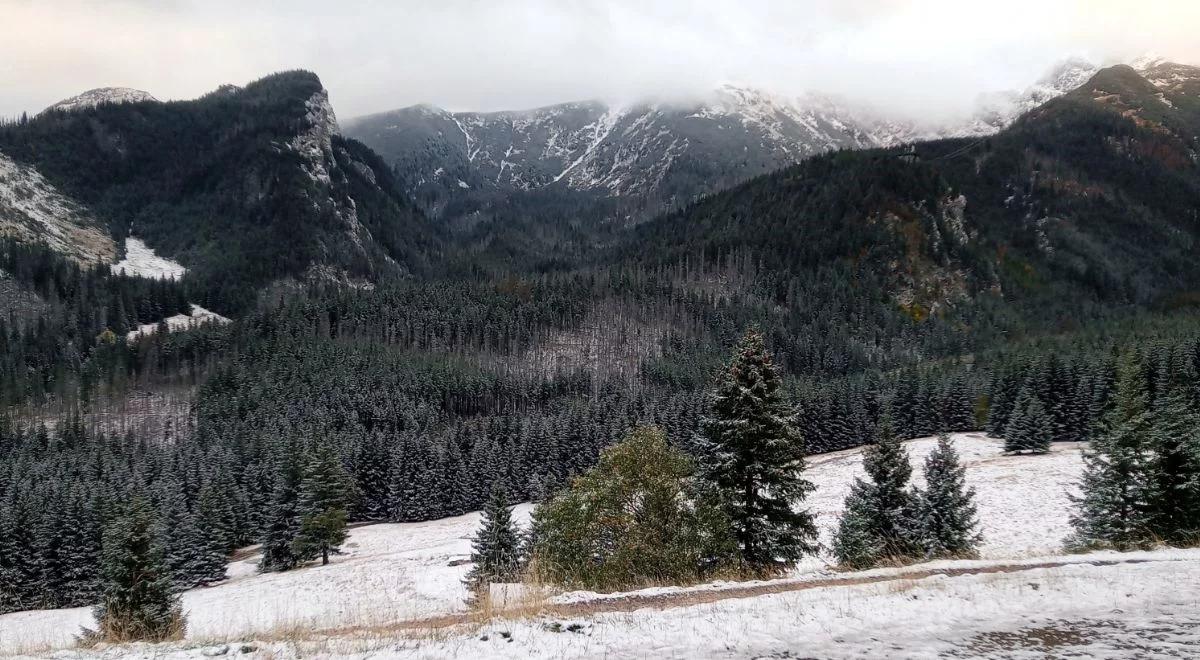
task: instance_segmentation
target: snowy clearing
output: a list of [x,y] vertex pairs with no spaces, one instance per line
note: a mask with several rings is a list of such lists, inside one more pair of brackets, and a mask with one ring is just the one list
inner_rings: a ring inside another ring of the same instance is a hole
[[[164,319],[168,332],[172,332],[194,328],[208,323],[227,324],[232,321],[228,318],[220,315],[194,304],[190,304],[189,314],[178,314]],[[154,334],[158,329],[159,323],[141,324],[136,330],[128,332],[126,338],[128,342],[132,342],[141,337]]]
[[[1057,443],[1047,455],[1004,455],[1002,441],[992,439],[981,433],[963,433],[952,436],[962,464],[967,468],[966,483],[975,490],[983,541],[979,554],[986,559],[1007,559],[1058,553],[1068,532],[1071,503],[1068,495],[1074,493],[1082,468],[1081,444],[1075,443]],[[812,457],[809,462],[809,477],[818,488],[807,500],[808,509],[816,514],[823,546],[829,547],[853,479],[864,476],[860,448]],[[924,488],[923,460],[937,445],[936,437],[905,442],[913,467],[913,483]]]
[[141,240],[131,236],[125,239],[125,258],[111,266],[112,273],[155,279],[164,278],[174,280],[181,278],[186,272],[186,268],[174,261],[159,256]]
[[[849,574],[832,574],[824,557],[807,560],[786,578],[760,583],[718,583],[685,588],[669,587],[606,595],[575,592],[551,596],[543,605],[552,608],[590,607],[613,610],[621,598],[675,594],[676,603],[663,610],[588,614],[585,633],[544,630],[542,619],[490,626],[513,631],[513,641],[478,645],[477,634],[438,630],[435,641],[403,641],[393,629],[385,656],[438,657],[460,653],[470,657],[580,657],[600,653],[615,657],[707,657],[715,654],[735,657],[786,650],[803,655],[815,650],[795,644],[821,631],[829,646],[818,649],[821,657],[840,654],[832,640],[843,639],[845,654],[866,650],[871,635],[901,644],[937,639],[939,644],[984,630],[1016,631],[1028,612],[1059,618],[1093,617],[1112,609],[1113,599],[1131,591],[1140,617],[1174,605],[1167,597],[1196,600],[1200,591],[1179,593],[1171,586],[1200,583],[1200,551],[1168,551],[1134,554],[1105,553],[1054,559],[1067,532],[1071,490],[1081,468],[1080,446],[1058,445],[1044,456],[1004,456],[999,442],[975,433],[954,435],[971,486],[975,487],[984,540],[980,561],[943,562]],[[380,630],[404,621],[442,620],[438,626],[466,621],[465,612],[463,579],[478,513],[433,522],[367,525],[352,530],[344,552],[325,567],[315,566],[287,573],[260,575],[255,572],[256,555],[230,564],[227,582],[187,592],[182,599],[188,615],[188,639],[173,647],[155,649],[155,656],[171,650],[185,654],[224,639],[281,639],[297,634],[335,644],[316,631],[352,628]],[[89,608],[28,612],[0,616],[0,654],[70,647],[80,627],[92,624]],[[852,480],[861,474],[861,449],[813,457],[808,475],[818,488],[808,501],[827,544]],[[687,604],[688,592],[714,592],[749,588],[736,598],[695,605]],[[921,461],[937,442],[934,438],[907,442],[919,484]],[[889,613],[897,607],[922,624],[912,631],[879,631],[901,620]],[[1113,560],[1150,562],[1117,566],[1036,566],[1050,561],[1081,563]],[[519,505],[513,518],[526,525],[532,506]],[[954,576],[928,575],[930,569],[953,568]],[[847,577],[884,581],[870,584],[847,584]],[[739,646],[727,653],[719,652],[732,637]],[[356,649],[340,647],[327,653],[356,653]],[[987,572],[998,567],[1021,572]]]

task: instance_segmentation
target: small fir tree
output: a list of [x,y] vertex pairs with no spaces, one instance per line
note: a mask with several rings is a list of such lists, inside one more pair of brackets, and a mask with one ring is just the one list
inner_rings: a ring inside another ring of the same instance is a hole
[[855,569],[874,565],[885,559],[899,560],[917,557],[921,551],[919,517],[914,496],[908,489],[912,469],[908,455],[893,428],[889,418],[885,417],[880,426],[877,441],[863,451],[863,465],[869,480],[856,479],[846,500],[844,518],[848,518],[839,528],[834,545],[834,554],[839,563]]
[[1024,387],[1019,395],[1013,412],[1004,430],[1005,452],[1020,452],[1045,453],[1049,451],[1052,432],[1052,422],[1046,408],[1029,387]]
[[707,483],[693,478],[693,464],[686,454],[668,446],[661,430],[643,427],[634,430],[625,440],[603,451],[597,466],[572,481],[571,485],[537,508],[533,528],[533,564],[542,580],[594,589],[616,589],[650,584],[692,582],[731,562],[737,553],[729,521],[706,488]]
[[101,639],[112,642],[122,642],[138,640],[159,641],[181,637],[186,629],[178,597],[172,593],[172,582],[155,529],[155,514],[149,503],[141,497],[135,497],[125,512],[111,523],[104,535],[102,560],[103,594],[102,601],[95,611],[98,627],[96,633]]
[[1081,485],[1082,496],[1075,499],[1077,509],[1071,520],[1075,533],[1069,544],[1080,548],[1108,546],[1124,549],[1146,545],[1151,541],[1156,524],[1154,505],[1158,499],[1151,446],[1152,423],[1144,381],[1137,360],[1130,358],[1123,361],[1117,386],[1114,405],[1104,418],[1101,429],[1084,458],[1085,467]]
[[702,437],[697,441],[704,475],[717,487],[734,530],[744,564],[753,571],[773,571],[817,550],[815,526],[811,514],[797,508],[815,487],[803,478],[805,447],[794,417],[780,390],[781,379],[757,331],[749,330],[741,341],[731,362],[719,378],[711,397],[711,412],[702,422]]
[[466,577],[467,585],[477,590],[492,582],[508,582],[517,579],[521,567],[522,539],[519,531],[513,523],[505,489],[498,481],[493,485],[490,498],[482,515],[482,526],[473,541],[471,560],[475,564]]
[[301,482],[298,508],[300,519],[297,535],[292,544],[293,551],[300,561],[305,561],[320,557],[323,565],[327,565],[330,553],[336,553],[347,536],[348,498],[349,478],[336,454],[325,444],[314,451],[306,464]]
[[833,555],[841,567],[859,570],[873,567],[884,554],[884,547],[874,527],[872,518],[869,514],[870,504],[864,500],[866,493],[855,484],[845,502],[845,508],[834,537]]
[[925,458],[924,471],[927,487],[919,496],[919,508],[922,540],[925,546],[926,556],[935,557],[963,557],[973,554],[981,538],[977,530],[978,523],[974,501],[974,490],[965,485],[965,468],[960,465],[958,455],[953,443],[947,434],[939,434],[937,447]]

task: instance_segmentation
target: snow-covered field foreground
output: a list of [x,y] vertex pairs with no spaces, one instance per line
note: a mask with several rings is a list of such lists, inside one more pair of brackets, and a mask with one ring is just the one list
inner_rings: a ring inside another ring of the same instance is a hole
[[[246,647],[278,657],[337,655],[388,657],[927,657],[937,655],[1033,657],[1050,648],[1057,656],[1084,646],[1092,656],[1150,657],[1145,644],[1159,644],[1164,651],[1196,645],[1169,658],[1200,654],[1200,584],[1200,550],[1056,557],[1068,527],[1069,493],[1081,470],[1079,446],[1057,446],[1046,456],[1004,457],[997,442],[974,433],[954,437],[976,493],[985,541],[980,560],[834,575],[820,558],[804,562],[792,576],[769,582],[662,588],[609,597],[580,592],[549,596],[538,615],[479,623],[465,612],[463,578],[477,514],[427,523],[370,525],[352,530],[346,552],[329,565],[264,576],[254,573],[255,556],[231,564],[227,582],[186,593],[182,599],[188,615],[188,639],[172,645],[69,650],[80,627],[92,624],[88,608],[17,613],[0,616],[0,653],[164,657],[240,653],[243,644],[224,645],[231,640],[252,640]],[[852,479],[861,473],[859,449],[812,458],[809,475],[818,488],[809,501],[827,542]],[[935,441],[927,439],[908,443],[916,469]],[[524,523],[531,507],[522,504],[514,517]]]

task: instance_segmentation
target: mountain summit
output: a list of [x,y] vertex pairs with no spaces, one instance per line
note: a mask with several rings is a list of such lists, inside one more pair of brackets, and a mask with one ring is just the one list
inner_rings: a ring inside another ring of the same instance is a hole
[[43,112],[60,111],[71,111],[96,107],[97,105],[106,104],[134,103],[158,100],[149,93],[141,90],[123,87],[104,87],[89,90],[80,94],[58,102],[50,106]]

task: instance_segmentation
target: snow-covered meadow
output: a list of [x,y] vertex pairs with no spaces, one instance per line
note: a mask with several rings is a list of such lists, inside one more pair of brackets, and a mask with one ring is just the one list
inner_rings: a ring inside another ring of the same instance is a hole
[[[1122,567],[1073,566],[1041,568],[1032,567],[1059,553],[1068,528],[1071,492],[1082,465],[1079,445],[1056,445],[1048,456],[1005,456],[998,441],[977,434],[954,435],[970,483],[975,488],[984,541],[979,562],[940,562],[981,573],[963,576],[921,576],[896,569],[854,574],[883,582],[857,585],[818,584],[832,578],[827,558],[811,558],[775,585],[787,591],[632,614],[600,613],[587,617],[586,633],[560,633],[543,627],[543,620],[488,624],[491,628],[513,630],[516,641],[471,647],[470,657],[581,657],[599,653],[615,657],[705,657],[719,653],[729,633],[739,640],[738,650],[760,652],[823,630],[827,641],[851,639],[845,649],[862,648],[894,612],[932,626],[957,627],[951,636],[979,630],[978,620],[1007,625],[1031,610],[1043,615],[1090,612],[1129,592],[1142,613],[1157,611],[1158,585],[1200,584],[1200,552],[1182,551],[1147,553],[1154,561]],[[423,523],[366,525],[352,529],[344,552],[329,564],[279,574],[257,575],[254,552],[231,564],[226,582],[185,593],[182,600],[188,615],[188,639],[172,648],[183,654],[228,639],[273,639],[300,634],[308,638],[320,630],[377,628],[465,612],[463,578],[479,514]],[[0,616],[0,653],[41,652],[71,646],[79,629],[92,623],[89,609],[24,612]],[[823,543],[828,543],[852,479],[861,474],[861,449],[811,458],[808,475],[818,488],[807,504],[818,517]],[[402,643],[391,650],[415,657],[439,657],[463,651],[478,635],[446,632],[434,643]],[[583,592],[550,596],[550,605],[593,603],[600,611],[616,599]],[[932,438],[908,442],[919,485],[922,459],[937,442]],[[724,590],[738,585],[726,584],[636,592],[644,595]],[[1031,568],[1015,573],[987,573],[989,566],[1027,563]],[[517,506],[514,519],[525,525],[532,507]],[[1195,604],[1199,588],[1175,594]],[[920,628],[910,631],[909,643],[922,638]],[[1131,556],[1103,553],[1106,560]],[[830,645],[817,655],[835,655]]]

